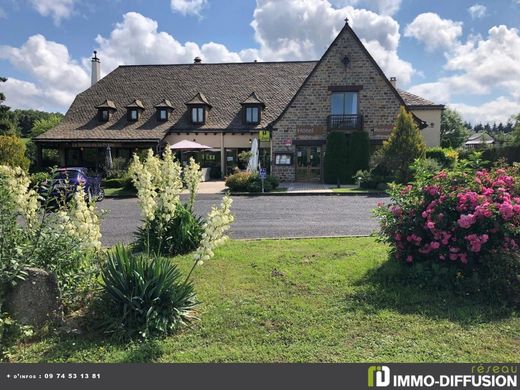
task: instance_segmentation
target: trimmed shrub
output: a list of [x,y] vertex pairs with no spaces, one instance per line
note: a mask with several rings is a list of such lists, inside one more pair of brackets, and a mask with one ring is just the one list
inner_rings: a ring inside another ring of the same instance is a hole
[[253,173],[249,172],[238,172],[231,175],[226,178],[225,185],[233,192],[248,192],[248,186],[254,179]]
[[520,165],[487,171],[475,169],[470,162],[463,161],[451,172],[442,171],[435,175],[426,171],[419,173],[415,182],[408,186],[396,185],[391,186],[392,205],[378,207],[377,213],[381,219],[381,237],[391,245],[393,257],[421,272],[426,282],[437,278],[439,285],[446,283],[461,289],[465,293],[482,292],[485,287],[502,283],[502,292],[518,289],[516,276],[509,274],[518,267],[516,253],[520,246]]
[[107,261],[102,272],[102,276],[104,292],[102,299],[103,305],[106,309],[106,318],[103,324],[105,331],[120,337],[127,338],[139,337],[146,338],[170,334],[182,325],[191,321],[194,308],[197,303],[192,282],[183,282],[181,274],[176,265],[166,258],[151,258],[135,255],[123,246],[118,246],[109,252]]
[[345,134],[340,132],[330,132],[327,138],[326,151],[324,161],[324,181],[328,184],[344,184],[351,180],[354,173],[350,164],[349,166],[348,153],[349,151],[348,142]]
[[[238,172],[232,175],[231,175],[226,178],[226,185],[230,190],[232,192],[262,192],[262,185],[261,180],[258,174],[253,173],[249,172]],[[264,191],[268,193],[279,186],[279,181],[275,176],[268,175],[264,181]]]
[[488,148],[482,151],[482,159],[492,162],[496,162],[502,159],[506,159],[506,162],[511,164],[515,162],[520,162],[520,146],[507,146],[503,147],[498,147]]
[[5,165],[13,167],[19,167],[26,171],[28,170],[30,162],[28,158],[25,155],[26,151],[26,147],[22,140],[16,136],[0,136],[0,165]]
[[366,170],[369,168],[370,150],[370,143],[368,133],[361,131],[357,131],[352,133],[350,137],[348,156],[348,161],[349,167],[348,171],[353,173],[357,172],[361,170]]
[[459,155],[457,151],[453,149],[443,148],[438,147],[436,148],[429,148],[426,150],[425,157],[436,160],[442,168],[453,168],[458,160]]

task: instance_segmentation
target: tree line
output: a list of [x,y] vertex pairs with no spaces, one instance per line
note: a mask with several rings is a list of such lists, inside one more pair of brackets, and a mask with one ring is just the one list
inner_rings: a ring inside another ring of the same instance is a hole
[[[0,135],[12,135],[24,138],[30,138],[35,137],[54,127],[60,123],[64,115],[57,112],[47,112],[31,109],[17,109],[13,110],[8,106],[3,104],[6,98],[4,94],[0,91]],[[6,77],[0,77],[0,83],[7,81]]]
[[441,118],[441,146],[449,148],[458,148],[463,146],[471,134],[484,132],[490,135],[495,141],[498,146],[520,146],[520,113],[512,118],[506,123],[480,123],[472,124],[463,120],[460,114],[455,110],[448,108],[443,111]]

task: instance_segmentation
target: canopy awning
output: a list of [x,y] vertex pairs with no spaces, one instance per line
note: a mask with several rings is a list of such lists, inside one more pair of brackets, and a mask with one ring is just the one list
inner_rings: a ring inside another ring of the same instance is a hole
[[170,146],[171,151],[172,150],[177,150],[181,151],[183,150],[187,151],[192,150],[203,150],[212,149],[212,147],[194,142],[186,140],[183,140]]

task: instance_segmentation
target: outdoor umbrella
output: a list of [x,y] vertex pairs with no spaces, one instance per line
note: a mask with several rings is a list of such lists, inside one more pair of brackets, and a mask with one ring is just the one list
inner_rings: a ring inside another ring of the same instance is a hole
[[183,140],[170,146],[170,149],[178,151],[205,150],[211,149],[211,147],[209,146],[186,140]]
[[110,146],[107,146],[106,151],[106,165],[108,169],[112,169],[113,165],[112,154],[111,155],[111,150]]

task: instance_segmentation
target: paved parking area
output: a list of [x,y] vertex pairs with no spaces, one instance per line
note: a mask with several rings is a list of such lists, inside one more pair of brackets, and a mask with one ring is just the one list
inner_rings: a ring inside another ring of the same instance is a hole
[[[377,228],[377,221],[372,215],[371,211],[378,203],[388,201],[387,197],[357,196],[333,196],[268,196],[250,197],[240,196],[234,197],[232,210],[235,216],[235,220],[230,233],[230,237],[239,239],[250,238],[276,238],[299,237],[356,235],[369,235]],[[133,241],[133,233],[140,224],[140,209],[135,198],[129,199],[107,199],[97,205],[101,208],[107,210],[108,214],[103,219],[101,225],[104,245],[109,246],[119,242],[128,243]],[[200,195],[196,203],[196,213],[203,216],[208,212],[211,205],[220,203],[221,195]]]

